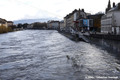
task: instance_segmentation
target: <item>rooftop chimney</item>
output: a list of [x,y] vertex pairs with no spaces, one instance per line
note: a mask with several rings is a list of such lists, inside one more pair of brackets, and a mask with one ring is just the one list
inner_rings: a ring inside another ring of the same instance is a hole
[[115,2],[113,2],[113,7],[115,7]]
[[81,10],[84,12],[84,9]]
[[79,17],[80,15],[80,7],[78,11]]

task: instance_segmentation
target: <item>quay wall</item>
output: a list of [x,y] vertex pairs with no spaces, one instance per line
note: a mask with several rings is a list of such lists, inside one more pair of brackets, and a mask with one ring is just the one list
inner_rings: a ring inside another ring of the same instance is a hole
[[116,35],[104,34],[90,34],[90,37],[103,39],[114,40],[120,41],[120,35]]

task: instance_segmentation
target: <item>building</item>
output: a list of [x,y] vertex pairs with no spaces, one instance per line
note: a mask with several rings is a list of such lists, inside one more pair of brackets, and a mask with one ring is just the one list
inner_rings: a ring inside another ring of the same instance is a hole
[[70,29],[73,28],[74,28],[74,16],[75,18],[74,14],[77,12],[76,8],[73,12],[72,10],[72,13],[70,13],[64,17],[64,22],[65,30],[66,32],[70,32]]
[[65,18],[64,16],[64,25],[66,29],[66,31],[71,31],[71,29],[77,31],[79,31],[81,26],[80,25],[80,20],[82,19],[86,19],[87,17],[87,13],[84,12],[84,9],[80,10],[79,8],[79,10],[75,9],[75,10],[71,12],[73,13],[69,13]]
[[60,22],[58,21],[48,21],[47,24],[47,28],[49,29],[53,29],[58,30],[60,27]]
[[8,27],[7,22],[7,20],[0,18],[0,26],[5,26],[7,28]]
[[14,26],[12,21],[8,21],[4,19],[0,18],[0,33],[4,33],[13,31],[13,29],[15,26],[15,24]]
[[65,31],[69,32],[71,27],[74,27],[74,21],[73,23],[74,19],[74,13],[77,11],[75,10],[71,13],[69,13],[65,18],[64,16],[64,20],[65,26],[64,24],[65,28]]
[[52,29],[51,23],[50,22],[52,21],[48,21],[47,23],[47,27],[48,29]]
[[90,21],[90,26],[89,24],[90,28],[90,31],[95,31],[100,32],[101,26],[101,19],[104,14],[102,13],[98,13],[93,15],[88,15],[87,17]]
[[33,24],[28,24],[27,27],[29,29],[33,29],[33,25],[35,24],[31,23]]
[[8,28],[9,26],[13,26],[13,22],[11,21],[7,21]]
[[[102,16],[101,23],[101,32],[103,33],[107,33],[120,35],[120,4],[119,2],[116,6],[115,3],[113,3],[113,8],[109,9],[103,17]],[[110,3],[110,2],[109,1],[109,3]]]
[[60,20],[60,28],[61,32],[63,30],[65,30],[64,21],[63,19],[61,22]]

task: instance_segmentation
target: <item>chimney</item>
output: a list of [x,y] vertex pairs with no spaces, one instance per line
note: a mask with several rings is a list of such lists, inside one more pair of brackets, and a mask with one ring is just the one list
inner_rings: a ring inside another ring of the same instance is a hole
[[78,14],[80,17],[80,9],[79,7]]
[[79,11],[80,13],[80,9],[79,7]]
[[115,5],[115,2],[113,2],[113,7],[117,7]]
[[84,12],[84,9],[82,9],[82,12]]

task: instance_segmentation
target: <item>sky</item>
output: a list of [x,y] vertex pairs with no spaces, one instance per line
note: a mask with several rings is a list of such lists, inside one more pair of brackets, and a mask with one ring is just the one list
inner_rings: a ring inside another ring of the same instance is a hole
[[[66,15],[70,13],[75,9],[80,9],[78,8],[83,9],[84,7],[85,12],[94,14],[100,12],[105,12],[105,8],[106,8],[108,4],[108,0],[0,0],[0,18],[3,18],[7,20],[13,20],[11,21],[15,20],[28,19],[38,19],[49,18],[53,18],[64,19],[62,18],[66,16]],[[120,0],[111,0],[111,6],[114,1],[116,4],[120,2]]]

